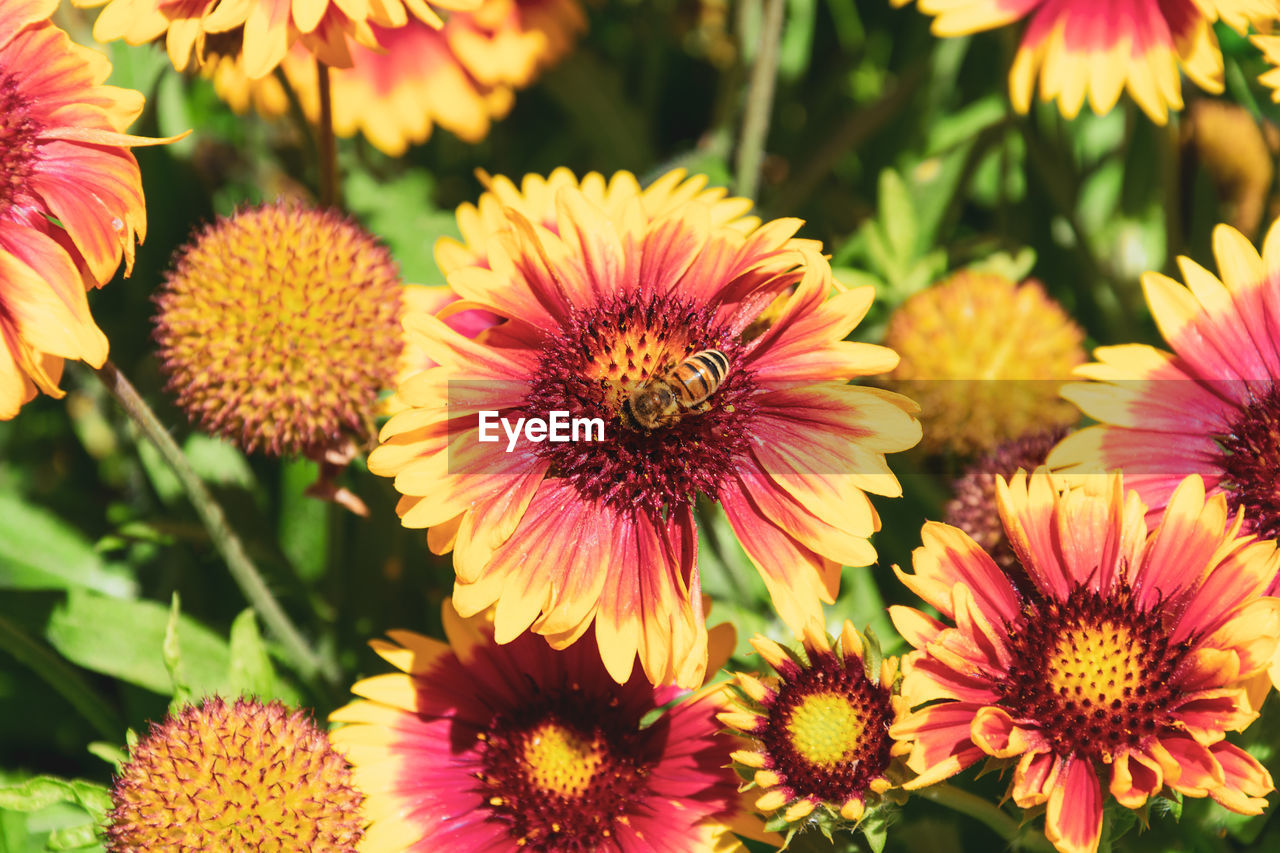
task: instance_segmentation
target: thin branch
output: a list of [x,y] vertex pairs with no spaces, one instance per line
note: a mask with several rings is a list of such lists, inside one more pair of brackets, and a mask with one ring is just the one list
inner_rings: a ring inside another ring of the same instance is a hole
[[319,193],[321,207],[340,207],[336,154],[336,143],[333,126],[330,70],[327,64],[316,58],[319,104],[318,150],[319,158]]
[[1012,846],[1030,850],[1051,852],[1055,849],[1041,833],[1026,830],[1021,823],[989,800],[946,783],[942,783],[918,790],[915,794],[964,815],[974,818],[987,826]]
[[154,444],[180,481],[215,546],[223,557],[234,580],[247,600],[279,641],[305,678],[318,674],[331,683],[336,683],[340,675],[331,664],[317,655],[278,603],[250,558],[240,540],[230,526],[222,509],[190,464],[182,451],[129,381],[109,360],[95,372],[143,434]]
[[784,0],[763,0],[764,8],[759,43],[749,82],[746,104],[736,161],[737,191],[739,195],[754,199],[758,190],[760,173],[771,116],[776,80],[783,18]]

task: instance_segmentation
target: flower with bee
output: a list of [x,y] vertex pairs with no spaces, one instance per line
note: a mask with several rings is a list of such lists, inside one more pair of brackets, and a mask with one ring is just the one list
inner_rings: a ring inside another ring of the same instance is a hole
[[[453,551],[457,576],[453,601],[466,616],[496,604],[495,637],[504,644],[531,628],[557,647],[568,646],[592,628],[606,666],[614,679],[625,683],[637,658],[650,681],[697,685],[706,667],[694,504],[699,494],[719,503],[784,619],[798,630],[821,619],[820,602],[833,602],[843,565],[865,566],[876,558],[868,539],[880,522],[867,494],[901,494],[883,454],[910,448],[921,436],[914,403],[897,394],[848,384],[849,379],[893,369],[898,357],[888,348],[845,340],[872,303],[872,290],[839,287],[817,242],[795,238],[799,220],[760,221],[745,215],[751,205],[674,171],[644,190],[629,173],[578,180],[562,169],[547,179],[530,177],[521,188],[497,178],[479,205],[458,211],[466,245],[446,240],[436,254],[460,300],[439,315],[414,314],[404,320],[409,342],[439,365],[402,381],[397,395],[408,408],[389,420],[368,463],[373,473],[395,477],[403,525],[425,529],[435,552]],[[553,411],[606,423],[604,441],[564,442],[523,440],[511,447],[479,441],[482,411],[508,418],[544,418]],[[501,320],[473,340],[449,328],[450,311],[488,310]]]

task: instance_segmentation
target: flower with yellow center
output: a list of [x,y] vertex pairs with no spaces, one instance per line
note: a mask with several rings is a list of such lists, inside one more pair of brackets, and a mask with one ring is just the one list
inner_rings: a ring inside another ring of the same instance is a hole
[[[623,685],[613,681],[590,642],[557,651],[528,633],[505,645],[495,643],[491,621],[486,615],[463,620],[447,601],[443,613],[447,644],[407,631],[389,632],[394,642],[374,641],[373,649],[402,672],[374,676],[355,684],[352,691],[363,698],[335,712],[331,719],[347,724],[332,736],[352,761],[371,821],[362,852],[397,853],[406,850],[551,852],[583,850],[746,853],[735,832],[766,839],[761,824],[743,809],[734,772],[725,766],[734,743],[715,719],[727,700],[722,689],[713,687],[683,698],[680,690],[653,687],[638,673]],[[713,655],[723,661],[733,644],[733,631],[712,630]]]
[[[350,44],[351,64],[330,70],[333,125],[338,136],[364,135],[375,147],[391,156],[401,156],[410,145],[426,141],[436,124],[468,142],[478,142],[487,135],[492,121],[504,117],[514,104],[514,91],[532,83],[539,71],[557,62],[570,48],[587,21],[578,0],[486,0],[472,12],[453,12],[439,29],[413,19],[401,27],[372,26],[378,47]],[[290,104],[281,83],[273,75],[255,80],[246,75],[243,57],[227,56],[208,69],[218,94],[240,113],[253,106],[262,116],[275,117],[287,113]],[[321,114],[316,63],[305,45],[296,43],[280,66],[307,116],[315,123]]]
[[[1181,72],[1207,92],[1218,93],[1223,90],[1223,58],[1212,26],[1220,18],[1241,33],[1250,23],[1275,18],[1274,4],[1264,0],[1123,0],[1116,2],[1084,0],[919,0],[918,9],[934,18],[932,30],[938,36],[961,36],[1027,20],[1009,76],[1010,97],[1017,112],[1028,112],[1038,85],[1040,99],[1057,102],[1063,116],[1075,118],[1087,100],[1096,114],[1109,112],[1125,90],[1154,122],[1165,124],[1170,109],[1182,109]],[[910,0],[892,0],[894,6],[905,6]]]
[[123,133],[143,109],[141,93],[102,84],[112,71],[109,62],[99,54],[75,44],[48,19],[57,8],[56,0],[0,4],[0,419],[10,419],[39,391],[58,398],[63,359],[81,360],[99,368],[107,358],[108,342],[91,317],[85,290],[106,284],[124,261],[126,276],[132,269],[136,241],[145,238],[146,220],[140,172],[129,147],[172,141],[143,138]]
[[292,45],[299,42],[316,60],[335,67],[351,66],[349,39],[376,51],[379,46],[373,27],[395,28],[405,26],[412,18],[437,29],[444,24],[436,9],[467,10],[476,8],[481,0],[386,0],[367,4],[354,0],[72,0],[75,6],[89,8],[106,5],[95,24],[93,35],[100,43],[121,39],[134,46],[164,38],[170,59],[176,70],[185,70],[194,58],[197,67],[226,56],[241,56],[244,72],[251,80],[267,76],[282,62]]
[[898,694],[898,659],[869,654],[868,643],[847,620],[835,648],[821,630],[806,631],[803,641],[804,655],[790,652],[761,635],[751,643],[777,673],[775,678],[763,679],[739,673],[734,680],[740,698],[733,709],[720,715],[721,721],[747,739],[751,745],[732,754],[735,761],[764,793],[755,800],[756,809],[767,814],[778,813],[768,828],[794,832],[800,822],[820,822],[827,834],[843,826],[853,827],[867,820],[882,824],[883,815],[877,812],[885,794],[903,779],[905,771],[896,757],[906,750],[888,736],[888,728],[906,711]]
[[1062,394],[1099,423],[1070,435],[1051,452],[1047,462],[1067,475],[1089,477],[1120,468],[1155,516],[1164,510],[1184,476],[1198,474],[1212,493],[1224,495],[1231,510],[1243,510],[1245,530],[1265,538],[1280,538],[1280,498],[1274,472],[1280,468],[1280,249],[1280,220],[1267,232],[1261,256],[1248,239],[1230,226],[1220,225],[1213,231],[1213,249],[1219,271],[1217,276],[1187,257],[1177,258],[1186,286],[1160,273],[1150,272],[1141,279],[1149,308],[1172,352],[1142,344],[1099,347],[1093,354],[1098,361],[1080,366],[1077,375],[1095,381],[1066,385]]
[[1137,809],[1167,788],[1184,796],[1208,797],[1241,814],[1261,814],[1274,784],[1260,762],[1223,738],[1227,731],[1241,731],[1256,719],[1280,637],[1280,600],[1261,595],[1280,564],[1276,544],[1240,535],[1240,516],[1230,526],[1223,496],[1206,498],[1203,481],[1192,475],[1181,484],[1153,530],[1137,492],[1125,490],[1121,476],[1092,478],[1083,488],[1066,488],[1043,470],[998,481],[998,501],[1006,533],[1028,582],[1021,590],[969,536],[947,524],[926,523],[911,575],[894,567],[902,581],[955,627],[911,607],[890,607],[895,626],[916,650],[904,658],[902,694],[915,711],[890,729],[893,737],[910,745],[907,767],[921,775],[903,785],[910,790],[934,784],[985,758],[1014,767],[1009,796],[1022,808],[1045,806],[1045,835],[1062,853],[1090,853],[1098,848],[1107,791],[1124,808]]
[[242,211],[205,228],[180,252],[158,297],[155,336],[163,369],[180,406],[205,429],[239,443],[245,450],[322,459],[331,454],[343,455],[351,442],[369,438],[378,393],[394,379],[402,346],[398,329],[402,291],[395,266],[386,248],[352,222],[333,213],[282,202]]
[[134,746],[113,787],[105,843],[111,853],[149,853],[184,850],[310,850],[354,853],[363,834],[362,795],[351,783],[351,772],[344,758],[333,749],[327,736],[302,710],[290,712],[282,703],[240,699],[231,705],[216,697],[171,715]]
[[890,317],[885,343],[902,357],[885,383],[920,403],[924,425],[923,448],[933,453],[946,449],[962,454],[981,452],[1028,432],[1073,423],[1079,416],[1058,398],[1060,386],[1086,357],[1081,347],[1083,332],[1034,279],[1017,284],[997,274],[962,271],[907,299]]
[[[427,542],[438,553],[454,551],[456,607],[470,615],[496,604],[496,637],[506,643],[530,628],[561,648],[592,630],[606,666],[619,682],[627,681],[637,658],[653,683],[700,684],[706,666],[693,508],[698,493],[719,502],[785,620],[798,627],[821,617],[820,601],[833,601],[842,565],[868,565],[875,557],[868,539],[880,522],[867,494],[901,494],[883,454],[908,448],[920,438],[914,403],[896,394],[848,384],[849,379],[890,369],[897,357],[886,348],[844,340],[869,308],[872,291],[838,289],[818,244],[794,237],[798,220],[761,223],[744,215],[749,205],[674,172],[643,192],[632,175],[575,179],[563,172],[525,184],[532,190],[504,206],[515,185],[494,179],[491,204],[459,212],[465,243],[440,242],[436,253],[460,302],[440,315],[414,314],[404,328],[438,365],[402,382],[397,394],[408,408],[388,421],[368,462],[372,472],[395,479],[403,525],[430,529]],[[555,441],[533,431],[499,442],[490,430],[547,421],[555,413],[594,425],[591,440]],[[487,310],[503,320],[473,340],[446,324],[451,310]],[[767,328],[748,340],[743,333],[782,295],[786,303]],[[665,390],[669,404],[660,418],[636,415],[650,398],[660,406]],[[494,234],[489,216],[500,214],[508,224]],[[679,403],[672,383],[688,381]]]

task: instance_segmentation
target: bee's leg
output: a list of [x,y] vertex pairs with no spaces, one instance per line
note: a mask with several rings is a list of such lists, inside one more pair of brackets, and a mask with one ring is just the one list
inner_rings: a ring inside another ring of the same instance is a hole
[[688,408],[689,413],[703,413],[710,410],[712,407],[712,403],[709,399],[703,401]]

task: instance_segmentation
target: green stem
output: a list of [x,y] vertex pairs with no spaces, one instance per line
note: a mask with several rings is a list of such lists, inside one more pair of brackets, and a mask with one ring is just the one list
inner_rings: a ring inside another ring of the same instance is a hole
[[316,64],[319,105],[318,151],[319,157],[319,193],[321,207],[341,207],[339,196],[335,138],[332,115],[331,75],[328,65],[317,59]]
[[107,706],[75,669],[55,653],[41,644],[4,617],[0,615],[0,646],[17,660],[28,667],[60,694],[90,723],[100,736],[112,743],[118,743],[123,736],[123,723]]
[[749,80],[747,98],[736,162],[737,194],[754,199],[758,191],[760,170],[771,116],[776,79],[783,18],[784,0],[756,0],[764,4],[759,44]]
[[993,803],[984,798],[946,783],[942,783],[919,790],[915,794],[952,810],[980,821],[1012,846],[1030,850],[1051,852],[1055,849],[1041,833],[1025,832],[1020,822]]
[[336,683],[340,675],[332,664],[317,656],[276,600],[230,525],[222,509],[188,461],[182,451],[129,381],[109,360],[95,373],[142,432],[156,447],[179,479],[215,546],[223,557],[234,580],[247,600],[280,642],[305,679],[319,674],[330,683]]

